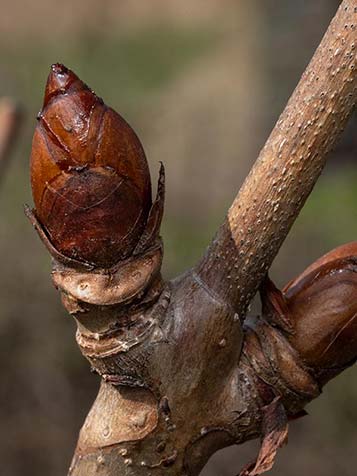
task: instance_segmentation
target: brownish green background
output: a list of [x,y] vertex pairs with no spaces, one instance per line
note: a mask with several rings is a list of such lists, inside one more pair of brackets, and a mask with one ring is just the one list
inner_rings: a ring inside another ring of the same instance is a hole
[[[128,119],[141,138],[151,166],[152,178],[156,182],[159,160],[165,163],[167,174],[167,204],[162,232],[166,248],[165,275],[171,277],[191,265],[204,251],[318,43],[339,2],[335,0],[145,0],[62,0],[10,1],[0,0],[0,95],[11,95],[19,101],[24,111],[24,125],[0,191],[0,354],[1,370],[0,405],[0,474],[6,476],[62,476],[66,474],[79,429],[96,393],[99,379],[91,374],[74,341],[74,324],[61,307],[58,296],[50,282],[50,259],[22,213],[23,202],[31,203],[28,175],[28,160],[36,113],[40,108],[45,81],[51,63],[60,61],[73,69],[108,103]],[[354,118],[275,262],[270,275],[281,286],[326,250],[357,238],[357,122]],[[281,451],[272,474],[284,476],[355,476],[357,463],[357,387],[355,367],[328,385],[322,397],[309,406],[309,416],[291,425],[289,446]],[[243,465],[255,455],[256,442],[225,450],[214,456],[204,471],[205,476],[235,476]]]

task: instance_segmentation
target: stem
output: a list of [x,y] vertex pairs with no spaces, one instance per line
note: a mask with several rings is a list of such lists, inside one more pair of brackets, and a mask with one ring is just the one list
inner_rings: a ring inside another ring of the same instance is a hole
[[[286,441],[288,420],[302,415],[303,406],[318,396],[322,385],[356,360],[356,245],[332,253],[333,265],[298,279],[298,284],[286,288],[286,295],[277,290],[267,277],[262,287],[263,319],[247,319],[242,327],[239,317],[242,317],[326,162],[327,154],[334,145],[354,106],[357,94],[356,55],[357,7],[355,1],[344,0],[301,80],[231,208],[207,254],[195,268],[169,283],[164,283],[160,273],[162,246],[158,235],[163,205],[163,175],[160,181],[157,201],[153,204],[138,252],[106,268],[90,266],[76,256],[70,258],[53,243],[37,213],[26,211],[54,259],[53,281],[62,294],[63,304],[78,323],[76,339],[83,354],[102,379],[100,391],[80,434],[70,473],[73,476],[198,476],[206,461],[219,448],[262,436],[262,446],[257,460],[240,474],[254,476],[271,469],[277,449]],[[49,117],[58,120],[60,108],[53,94],[54,84],[63,94],[63,84],[75,93],[81,88],[99,109],[104,106],[65,66],[54,65],[47,85],[45,107],[59,107],[57,113]],[[33,182],[35,191],[47,188],[48,180],[42,180],[46,162],[39,152],[42,151],[41,134],[33,149]],[[60,129],[64,139],[78,146],[69,133],[73,129]],[[108,126],[105,131],[110,141],[117,131]],[[86,180],[81,183],[85,197],[91,184]],[[81,174],[88,164],[73,169],[75,173]],[[67,212],[65,203],[60,210],[64,217]],[[87,150],[80,149],[87,161]]]
[[357,94],[357,11],[356,2],[352,0],[343,0],[322,41],[241,189],[228,212],[227,216],[206,254],[197,266],[197,272],[210,289],[222,299],[237,307],[237,311],[243,319],[248,306],[318,178],[326,162],[328,153],[337,141],[355,105]]

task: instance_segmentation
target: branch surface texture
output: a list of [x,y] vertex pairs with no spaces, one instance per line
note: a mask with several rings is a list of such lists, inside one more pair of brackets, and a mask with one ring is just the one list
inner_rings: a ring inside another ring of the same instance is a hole
[[[306,404],[320,395],[323,385],[357,360],[357,242],[345,244],[322,257],[280,291],[266,273],[323,168],[329,150],[334,146],[354,107],[357,95],[357,2],[344,0],[320,45],[207,252],[198,265],[168,283],[161,276],[163,249],[160,231],[165,195],[165,170],[161,165],[155,199],[151,194],[151,181],[144,150],[132,128],[69,69],[59,63],[52,66],[46,87],[43,107],[35,130],[31,158],[31,182],[35,207],[25,211],[53,259],[52,278],[64,305],[77,323],[76,340],[83,355],[101,378],[100,390],[81,430],[69,473],[73,476],[197,476],[211,455],[218,449],[259,437],[262,445],[256,459],[241,470],[240,476],[257,476],[272,468],[278,448],[286,442],[289,421],[303,416]],[[247,305],[259,289],[263,315],[246,319]]]
[[198,275],[223,299],[237,305],[243,319],[247,305],[255,293],[318,178],[326,162],[328,153],[336,142],[354,108],[357,91],[356,59],[357,17],[356,2],[351,0],[342,2],[322,41],[278,121],[231,207],[225,220],[203,260],[197,267]]

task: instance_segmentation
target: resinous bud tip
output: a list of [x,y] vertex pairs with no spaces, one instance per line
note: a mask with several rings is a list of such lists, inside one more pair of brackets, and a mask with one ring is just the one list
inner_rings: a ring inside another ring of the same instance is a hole
[[75,82],[79,86],[85,87],[84,83],[70,70],[60,63],[56,63],[51,66],[51,70],[47,80],[45,91],[44,102],[44,108],[53,95],[65,93]]

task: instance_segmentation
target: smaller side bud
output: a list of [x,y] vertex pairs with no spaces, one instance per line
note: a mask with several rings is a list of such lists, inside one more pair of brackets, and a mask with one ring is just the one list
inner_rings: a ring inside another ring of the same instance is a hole
[[294,327],[294,332],[288,336],[290,343],[299,353],[305,363],[317,373],[317,378],[322,385],[342,370],[355,362],[357,357],[357,241],[342,246],[328,253],[314,263],[298,277],[287,285],[283,291],[284,298]]

